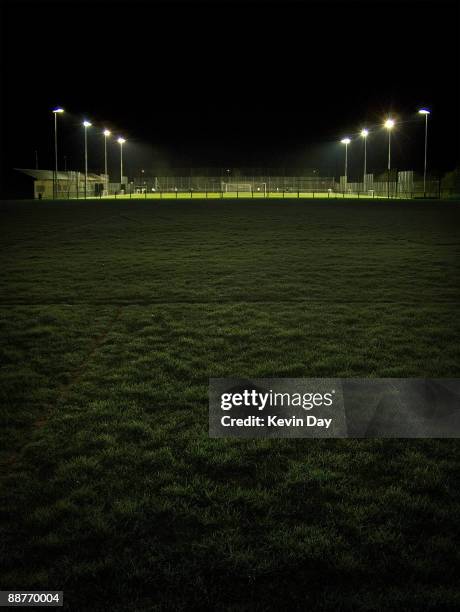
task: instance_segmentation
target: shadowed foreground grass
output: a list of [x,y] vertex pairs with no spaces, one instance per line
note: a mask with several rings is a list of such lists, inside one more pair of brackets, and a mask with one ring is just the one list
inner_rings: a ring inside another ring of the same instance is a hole
[[134,202],[1,203],[2,250],[0,283],[1,431],[1,589],[63,589],[68,610],[454,610],[460,606],[458,537],[460,511],[458,442],[454,440],[210,440],[207,433],[207,392],[209,376],[270,377],[360,376],[459,377],[459,207],[456,203],[358,202]]

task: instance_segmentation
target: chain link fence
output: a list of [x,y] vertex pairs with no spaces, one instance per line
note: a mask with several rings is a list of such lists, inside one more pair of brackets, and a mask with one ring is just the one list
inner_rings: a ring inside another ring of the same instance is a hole
[[304,191],[291,189],[272,191],[256,191],[238,190],[232,191],[182,190],[158,190],[150,191],[146,188],[122,189],[106,196],[102,191],[98,193],[88,191],[85,198],[84,193],[75,191],[60,192],[57,199],[51,195],[37,198],[41,200],[51,200],[55,199],[61,200],[110,199],[120,200],[127,199],[161,200],[206,199],[222,200],[231,199],[251,200],[302,199],[343,199],[347,198],[354,199],[404,199],[409,200],[418,199],[442,199],[459,198],[458,192],[448,188],[437,192],[412,192],[389,190],[384,186],[378,189],[364,191],[355,189],[348,185],[346,190],[318,190]]
[[[362,182],[349,182],[343,175],[337,183],[334,177],[306,176],[241,176],[232,178],[219,176],[161,176],[141,181],[129,181],[125,177],[123,183],[99,182],[95,180],[88,181],[85,194],[84,184],[80,176],[72,177],[72,181],[57,181],[57,199],[114,198],[132,198],[181,199],[187,198],[224,199],[231,198],[242,199],[333,198],[397,198],[406,199],[423,198],[436,199],[453,197],[459,193],[453,188],[444,188],[441,179],[430,179],[423,181],[411,171],[402,172],[392,171],[390,175],[381,174],[376,177],[369,173]],[[52,190],[37,193],[40,199],[53,199]]]

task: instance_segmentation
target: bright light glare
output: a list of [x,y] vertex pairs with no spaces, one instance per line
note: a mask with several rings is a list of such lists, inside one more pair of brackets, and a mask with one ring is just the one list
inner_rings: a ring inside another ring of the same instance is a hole
[[361,132],[361,136],[365,138],[368,136],[369,132],[367,129],[363,129]]
[[63,113],[64,111],[65,110],[64,109],[60,108],[61,107],[55,109],[51,112],[56,113]]
[[425,115],[429,115],[430,113],[430,111],[426,109],[421,109],[417,112],[420,114]]
[[86,127],[90,127],[93,125],[90,122],[85,120],[83,123],[83,125],[86,129]]
[[345,138],[341,140],[342,145],[343,144],[347,144],[346,145],[350,144],[351,140],[350,138]]
[[121,145],[125,143],[126,141],[125,139],[120,137],[119,139],[118,137],[118,143]]
[[110,131],[106,129],[105,131],[104,129],[103,135],[107,137],[111,135],[111,132]]
[[384,126],[388,129],[392,129],[394,127],[395,123],[396,122],[392,119],[390,118],[386,120]]

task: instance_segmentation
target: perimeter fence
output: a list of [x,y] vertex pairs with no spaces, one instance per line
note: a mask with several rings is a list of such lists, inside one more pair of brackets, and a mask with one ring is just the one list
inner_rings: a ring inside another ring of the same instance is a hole
[[[338,199],[343,198],[371,198],[412,199],[416,198],[441,199],[458,196],[458,191],[454,188],[445,188],[441,179],[429,178],[423,181],[411,171],[401,172],[394,171],[386,178],[384,174],[376,177],[369,173],[362,182],[350,182],[343,176],[337,181],[332,177],[308,176],[244,176],[234,178],[211,176],[161,176],[139,181],[130,181],[126,178],[124,183],[96,182],[88,182],[86,191],[76,183],[64,185],[58,189],[58,199],[112,198],[197,199],[224,199],[228,198],[245,199],[267,198],[265,199],[318,198]],[[50,189],[47,194],[39,194],[40,199],[49,199]]]

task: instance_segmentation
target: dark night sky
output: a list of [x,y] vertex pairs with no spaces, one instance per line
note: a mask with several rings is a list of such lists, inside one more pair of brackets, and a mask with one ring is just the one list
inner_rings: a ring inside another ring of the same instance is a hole
[[[125,157],[128,173],[135,176],[141,166],[150,174],[170,167],[318,167],[323,173],[339,173],[343,150],[336,140],[359,131],[363,125],[378,126],[388,112],[401,122],[394,134],[394,166],[420,169],[423,162],[423,124],[415,112],[422,104],[430,107],[430,167],[441,170],[451,170],[459,161],[460,110],[459,79],[459,2],[428,1],[310,2],[219,1],[119,2],[38,2],[8,2],[2,4],[1,103],[2,125],[1,140],[4,193],[12,166],[35,167],[34,150],[38,150],[40,167],[51,167],[53,158],[52,106],[59,104],[69,112],[60,118],[60,168],[65,154],[72,169],[83,169],[83,130],[79,123],[87,116],[95,125],[89,140],[90,170],[101,170],[103,146],[99,128],[106,126],[128,138]],[[370,169],[385,168],[385,135],[380,128],[369,141]],[[351,179],[361,171],[362,144],[359,140],[350,146]],[[117,145],[112,145],[110,153],[112,172],[117,173]]]

